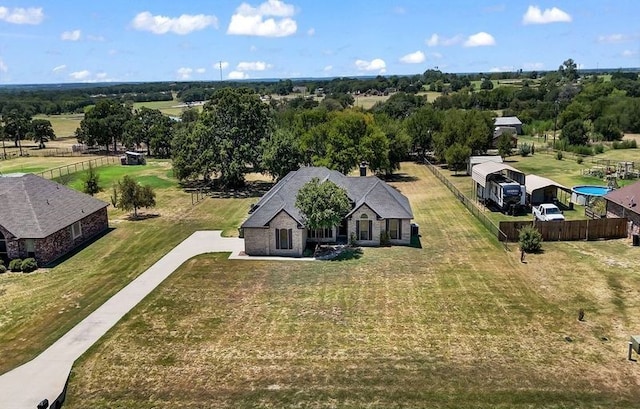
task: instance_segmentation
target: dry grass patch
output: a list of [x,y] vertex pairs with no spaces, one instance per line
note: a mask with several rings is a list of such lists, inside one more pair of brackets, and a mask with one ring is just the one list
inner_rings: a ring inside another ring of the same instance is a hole
[[[422,233],[422,249],[401,247],[366,249],[361,260],[310,263],[229,261],[222,253],[192,258],[84,356],[73,371],[67,404],[69,408],[90,407],[152,408],[160,405],[187,408],[216,407],[443,407],[635,407],[638,400],[639,365],[626,363],[626,339],[634,330],[640,278],[636,272],[620,266],[632,253],[625,241],[545,244],[545,253],[529,257],[527,264],[520,264],[517,254],[507,253],[424,167],[405,163],[404,170],[418,179],[394,184],[409,197]],[[586,322],[576,321],[578,308],[586,309]]]

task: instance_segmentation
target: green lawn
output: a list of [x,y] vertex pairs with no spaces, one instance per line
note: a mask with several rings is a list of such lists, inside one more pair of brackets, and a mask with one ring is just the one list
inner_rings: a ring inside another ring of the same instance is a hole
[[[393,247],[365,250],[361,259],[338,262],[229,261],[221,254],[199,256],[186,263],[80,359],[74,367],[65,405],[70,408],[152,408],[161,406],[187,408],[273,408],[296,407],[387,408],[392,407],[473,408],[574,408],[638,407],[640,366],[626,362],[627,339],[636,329],[636,312],[640,302],[640,275],[632,267],[636,251],[624,241],[547,243],[542,254],[528,256],[526,265],[519,262],[518,253],[507,253],[424,166],[405,164],[403,170],[416,179],[394,184],[410,198],[421,233],[422,248]],[[580,307],[586,311],[584,323],[576,320]],[[139,241],[127,247],[135,250]]]

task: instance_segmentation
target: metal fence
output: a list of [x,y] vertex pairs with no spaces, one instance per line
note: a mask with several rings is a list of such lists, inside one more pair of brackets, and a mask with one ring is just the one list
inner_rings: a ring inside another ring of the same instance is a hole
[[51,169],[38,173],[39,176],[50,179],[58,179],[63,178],[77,172],[87,170],[90,165],[95,168],[100,166],[112,164],[121,162],[120,161],[119,157],[113,156],[105,156],[96,158],[72,164],[66,165]]
[[433,164],[425,158],[424,160],[428,169],[451,191],[454,195],[481,223],[489,231],[503,244],[505,250],[509,251],[507,236],[497,225],[490,220],[476,204],[475,201],[467,197],[442,174],[436,165]]

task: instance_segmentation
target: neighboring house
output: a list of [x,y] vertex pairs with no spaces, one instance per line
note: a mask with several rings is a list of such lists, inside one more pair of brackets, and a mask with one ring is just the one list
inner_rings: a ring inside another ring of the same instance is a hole
[[511,142],[511,148],[517,148],[518,139],[516,135],[518,131],[513,127],[507,127],[503,126],[501,127],[495,127],[493,135],[491,145],[492,148],[498,148],[498,143],[501,136],[506,133],[510,134]]
[[497,128],[507,127],[508,128],[515,128],[515,133],[519,135],[523,133],[522,127],[522,123],[517,117],[513,116],[507,117],[499,117],[495,118],[494,127]]
[[627,218],[630,222],[630,233],[640,233],[640,181],[639,181],[621,188],[611,191],[604,196],[606,204],[606,218]]
[[54,182],[32,174],[15,174],[0,177],[0,258],[7,259],[34,257],[40,265],[45,265],[69,252],[87,240],[108,228],[107,203]]
[[[358,244],[362,246],[376,246],[380,244],[380,237],[383,232],[388,232],[391,244],[410,245],[412,211],[408,199],[398,191],[374,176],[350,177],[323,167],[305,167],[288,174],[281,180],[253,206],[247,219],[241,226],[245,242],[245,254],[252,255],[302,256],[308,242],[347,242],[353,234]],[[300,212],[295,206],[298,191],[313,178],[317,178],[322,182],[328,180],[345,189],[353,208],[338,226],[315,231],[305,228]]]

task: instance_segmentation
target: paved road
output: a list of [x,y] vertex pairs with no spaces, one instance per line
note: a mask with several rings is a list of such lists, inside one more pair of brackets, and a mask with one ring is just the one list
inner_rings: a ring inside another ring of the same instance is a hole
[[35,409],[38,403],[45,398],[53,402],[62,392],[74,361],[78,358],[135,306],[184,262],[194,256],[211,252],[231,252],[233,258],[247,258],[238,256],[244,248],[244,239],[232,238],[221,238],[221,231],[200,231],[193,234],[181,243],[128,285],[116,294],[42,353],[31,361],[0,376],[0,409]]

